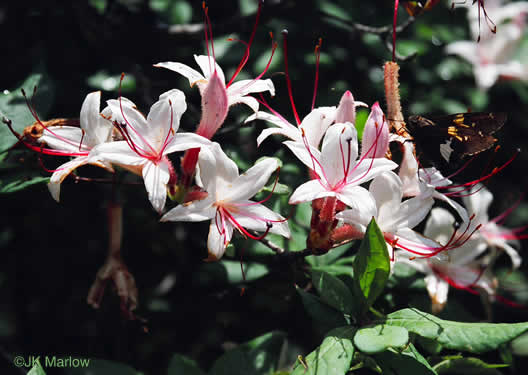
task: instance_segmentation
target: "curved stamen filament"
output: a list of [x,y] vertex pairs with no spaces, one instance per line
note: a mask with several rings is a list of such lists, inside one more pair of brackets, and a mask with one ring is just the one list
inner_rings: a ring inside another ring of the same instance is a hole
[[[118,124],[118,129],[125,139],[132,150],[138,154],[138,156],[150,159],[152,158],[152,155],[157,155],[157,153],[154,149],[148,142],[130,123],[127,119],[124,113],[122,102],[121,88],[124,77],[124,73],[122,73],[120,78],[119,95],[119,103],[121,114],[126,125],[126,128],[121,124],[114,122],[114,125]],[[128,129],[131,129],[137,138],[138,137],[150,150],[150,152],[141,148],[133,141],[131,136],[128,131]]]
[[57,150],[48,148],[44,148],[43,146],[37,146],[33,145],[28,142],[17,132],[13,129],[11,120],[4,118],[3,122],[7,125],[12,134],[26,147],[31,150],[39,153],[47,155],[60,156],[86,156],[90,153],[88,151],[78,152],[74,152]]
[[245,52],[243,57],[234,73],[225,87],[229,87],[233,82],[248,61],[250,54],[250,48],[254,38],[259,21],[262,9],[262,1],[259,1],[258,7],[255,20],[251,34],[249,39],[247,43],[243,42],[246,46]]
[[[230,92],[231,95],[236,94],[242,92],[252,85],[258,80],[266,73],[270,66],[275,52],[277,47],[277,43],[273,42],[272,45],[272,49],[270,57],[263,71],[257,76],[249,82],[235,91]],[[226,85],[226,88],[230,86]]]
[[283,39],[284,59],[285,69],[285,73],[288,91],[288,93],[293,112],[297,125],[300,125],[301,122],[298,114],[296,108],[293,97],[291,81],[288,68],[288,57],[287,38],[288,32],[286,29],[282,31]]
[[311,110],[313,110],[315,106],[315,102],[316,98],[318,84],[319,78],[320,55],[320,51],[322,43],[322,38],[319,38],[318,43],[315,48],[314,55],[315,53],[316,59],[316,66],[314,82],[314,89],[312,101]]
[[468,182],[463,184],[442,186],[436,187],[436,189],[445,189],[460,188],[462,189],[454,192],[447,193],[444,195],[457,196],[455,195],[468,190],[477,184],[488,179],[497,174],[513,162],[519,153],[518,149],[515,154],[507,161],[503,165],[499,167],[495,167],[491,172],[477,179]]
[[[78,147],[80,152],[84,152],[88,153],[90,148],[83,144],[84,133],[84,129],[81,128],[82,134],[81,139],[79,143],[59,135],[52,130],[49,126],[45,126],[42,122],[37,113],[30,99],[28,98],[24,89],[21,89],[22,94],[26,102],[26,104],[36,122],[43,127],[43,132],[47,132],[59,140],[73,147]],[[25,144],[25,143],[17,133],[13,133],[21,142]],[[37,87],[35,85],[33,92],[33,96],[35,95]],[[88,151],[81,151],[82,147],[88,148]],[[45,152],[42,153],[46,154]]]

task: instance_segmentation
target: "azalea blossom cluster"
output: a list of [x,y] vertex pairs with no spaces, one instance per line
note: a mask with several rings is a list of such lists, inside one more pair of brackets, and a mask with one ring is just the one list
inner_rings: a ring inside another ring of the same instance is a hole
[[[472,41],[457,41],[446,45],[446,53],[457,55],[470,63],[473,67],[473,72],[477,86],[483,90],[487,90],[499,80],[519,80],[524,82],[528,81],[528,65],[519,56],[522,42],[525,38],[527,30],[526,18],[528,14],[528,2],[524,1],[513,2],[504,4],[502,0],[485,0],[486,7],[472,6],[470,2],[462,2],[457,5],[466,6]],[[486,23],[488,27],[481,27],[482,22]]]
[[[169,69],[188,78],[191,87],[197,87],[201,95],[201,118],[195,133],[178,132],[180,121],[187,108],[185,93],[176,88],[161,94],[145,116],[131,100],[121,96],[106,101],[106,106],[101,110],[101,92],[89,93],[81,106],[79,126],[40,124],[36,144],[19,137],[27,146],[40,153],[71,158],[53,172],[48,186],[53,198],[59,202],[61,182],[77,168],[89,164],[111,171],[122,168],[142,177],[148,199],[162,222],[179,221],[210,221],[207,243],[208,261],[220,260],[236,231],[246,238],[261,240],[270,232],[290,238],[288,219],[264,205],[268,198],[258,201],[252,199],[279,169],[280,161],[272,157],[261,158],[243,174],[214,139],[215,133],[225,123],[230,106],[244,103],[253,112],[245,122],[260,120],[270,125],[254,141],[259,146],[271,136],[282,137],[282,145],[306,167],[308,178],[291,193],[288,204],[312,203],[312,216],[306,246],[314,255],[323,254],[349,241],[363,238],[373,217],[383,234],[392,263],[406,263],[424,273],[428,291],[435,305],[440,307],[445,304],[449,285],[471,291],[484,290],[493,297],[497,285],[489,267],[501,252],[508,254],[514,267],[519,267],[521,260],[515,248],[524,228],[509,231],[500,225],[508,213],[490,221],[486,212],[493,196],[480,184],[485,178],[457,185],[434,168],[420,168],[411,137],[388,122],[397,115],[386,116],[378,102],[372,104],[360,140],[356,126],[356,107],[370,107],[356,100],[350,91],[346,91],[337,106],[315,107],[301,120],[294,107],[295,123],[289,122],[266,102],[262,93],[276,94],[272,79],[262,79],[266,71],[252,79],[236,81],[236,77],[247,61],[249,54],[249,42],[247,52],[232,78],[228,80],[212,54],[194,56],[200,71],[178,62],[159,62],[154,67]],[[169,155],[185,151],[180,166],[175,165]],[[389,147],[392,142],[400,150],[401,158],[393,158]],[[177,202],[175,207],[166,210],[168,196]],[[450,209],[434,207],[437,200]],[[415,229],[426,222],[422,234]]]

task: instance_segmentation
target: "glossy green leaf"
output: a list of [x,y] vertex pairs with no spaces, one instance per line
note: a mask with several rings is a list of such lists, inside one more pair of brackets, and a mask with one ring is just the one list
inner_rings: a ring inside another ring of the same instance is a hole
[[389,314],[383,323],[389,325],[404,327],[409,331],[436,341],[441,344],[444,348],[466,351],[474,353],[480,353],[496,349],[501,345],[509,342],[523,333],[528,330],[528,323],[499,324],[485,323],[466,323],[439,319],[435,316],[415,309],[408,308]]
[[411,343],[407,348],[401,352],[392,350],[388,350],[384,352],[374,355],[377,364],[381,367],[384,375],[397,375],[401,374],[424,375],[435,375],[436,371],[432,368],[425,358],[420,354]]
[[383,352],[389,348],[403,348],[409,342],[409,335],[407,330],[402,327],[383,325],[376,325],[376,326],[359,329],[354,337],[354,344],[358,350],[364,353],[371,354]]
[[308,293],[297,287],[296,289],[301,298],[304,308],[312,318],[317,327],[321,327],[321,331],[327,332],[334,328],[346,325],[347,323],[342,313],[329,306],[318,297],[312,294]]
[[[20,134],[26,126],[33,124],[35,120],[20,90],[24,89],[33,106],[41,119],[45,119],[53,101],[54,95],[54,86],[46,74],[38,72],[31,75],[18,87],[10,90],[5,89],[0,95],[0,121],[4,116],[11,120],[13,128]],[[12,134],[4,123],[0,123],[0,153],[6,150],[17,142],[17,138]],[[36,93],[32,95],[35,87],[37,88]]]
[[385,240],[381,231],[373,218],[367,228],[367,230],[353,265],[357,289],[359,294],[364,297],[363,304],[363,313],[367,311],[374,302],[383,291],[387,282],[390,271],[390,260]]
[[470,357],[468,358],[457,358],[447,359],[435,365],[434,368],[439,375],[444,374],[477,375],[501,375],[502,373],[495,369],[500,368],[509,367],[505,364],[489,364],[477,358]]
[[46,373],[43,368],[39,360],[37,360],[34,364],[30,370],[27,374],[28,375],[46,375]]
[[338,310],[344,313],[351,314],[355,311],[355,300],[352,293],[346,284],[338,278],[327,273],[316,270],[312,270],[312,282],[324,302]]
[[261,375],[266,375],[276,370],[284,338],[284,334],[280,332],[273,332],[260,336],[227,352],[214,363],[208,375],[245,375],[250,374]]
[[0,177],[0,194],[13,193],[24,189],[35,184],[45,183],[49,182],[50,177],[44,177],[39,174],[30,172],[19,172],[14,174]]
[[170,375],[206,375],[198,366],[195,361],[179,354],[174,354],[170,361],[168,370],[167,374]]
[[352,341],[357,328],[348,326],[346,327],[340,327],[333,330],[327,335],[319,347],[304,358],[302,362],[298,360],[291,375],[343,375],[347,373],[350,368],[354,353],[354,346]]

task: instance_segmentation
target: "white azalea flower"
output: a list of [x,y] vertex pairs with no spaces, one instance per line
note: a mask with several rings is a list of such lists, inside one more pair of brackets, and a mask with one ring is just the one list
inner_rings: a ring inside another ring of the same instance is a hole
[[259,93],[269,91],[272,96],[276,95],[273,83],[270,79],[260,79],[244,80],[233,82],[236,75],[226,84],[226,80],[223,71],[212,56],[200,55],[193,55],[202,72],[201,73],[184,64],[175,62],[162,62],[153,66],[169,69],[176,72],[184,76],[189,80],[191,87],[196,85],[200,91],[202,98],[202,119],[196,133],[210,139],[224,121],[229,107],[235,104],[242,103],[247,105],[256,113],[259,108],[258,100],[248,95],[252,93]]
[[365,233],[369,221],[374,217],[387,242],[388,252],[393,255],[392,248],[399,248],[410,252],[412,256],[425,257],[441,257],[444,250],[438,243],[422,236],[411,229],[417,225],[429,214],[434,201],[430,192],[402,201],[402,183],[399,177],[391,170],[376,177],[370,184],[369,191],[376,204],[364,210],[346,210],[339,213],[335,216]]
[[474,190],[462,198],[467,210],[475,215],[474,222],[481,225],[480,230],[474,234],[477,237],[482,238],[487,246],[500,249],[506,252],[511,259],[514,268],[518,268],[522,260],[516,249],[509,244],[518,245],[517,238],[521,238],[517,230],[510,230],[498,224],[506,217],[509,211],[502,215],[490,220],[487,211],[493,200],[493,194],[482,185],[476,185]]
[[[486,265],[491,261],[487,258],[479,258],[487,248],[486,242],[475,232],[469,232],[470,228],[465,227],[464,240],[459,247],[449,250],[448,258],[442,259],[415,259],[411,260],[403,258],[397,259],[411,266],[426,275],[425,280],[427,289],[432,301],[434,311],[439,312],[444,306],[447,301],[448,290],[450,285],[456,288],[465,290],[475,293],[478,288],[485,290],[490,296],[494,296],[496,284]],[[455,236],[455,218],[449,211],[438,207],[432,209],[424,231],[424,235],[445,245],[452,241]]]
[[385,158],[367,158],[363,157],[356,161],[358,154],[357,131],[351,123],[342,123],[332,125],[325,134],[321,151],[306,143],[289,141],[283,142],[302,162],[316,173],[317,178],[303,184],[296,189],[290,198],[290,205],[325,197],[335,197],[350,207],[362,212],[373,207],[374,202],[369,192],[359,185],[369,181],[381,173],[397,168],[397,164]]
[[208,260],[217,260],[221,258],[232,237],[235,228],[245,235],[252,237],[247,229],[263,232],[269,232],[278,234],[290,238],[290,231],[284,218],[261,204],[250,200],[266,183],[271,175],[278,167],[277,159],[267,158],[257,163],[244,174],[239,175],[238,169],[235,163],[227,157],[218,144],[214,143],[211,148],[201,148],[199,156],[199,180],[208,194],[205,199],[178,206],[172,209],[162,217],[160,221],[198,221],[211,220],[208,241]]
[[66,126],[53,126],[44,128],[43,133],[38,141],[46,143],[51,148],[58,151],[55,155],[73,156],[75,158],[62,165],[54,171],[48,184],[49,191],[55,200],[59,202],[60,194],[60,186],[63,180],[74,170],[82,165],[91,164],[113,171],[111,165],[90,153],[93,148],[98,145],[110,141],[111,132],[113,127],[111,123],[100,115],[100,100],[101,94],[99,91],[88,94],[83,103],[80,114],[80,127]]
[[364,102],[355,101],[350,91],[346,90],[341,99],[338,107],[332,106],[315,108],[297,125],[292,124],[279,114],[268,107],[268,109],[272,110],[273,114],[261,111],[254,114],[247,118],[245,122],[249,122],[257,119],[266,121],[277,127],[264,129],[257,138],[257,144],[260,145],[269,136],[275,134],[283,135],[291,140],[302,143],[304,138],[312,147],[319,147],[320,142],[326,131],[333,123],[343,123],[348,122],[355,125],[356,109],[357,106],[367,106]]
[[[480,27],[479,9],[472,7],[468,10],[468,16],[470,23],[470,28],[473,35],[473,41],[459,41],[451,43],[445,48],[447,53],[458,55],[472,64],[477,85],[483,89],[489,89],[499,78],[514,79],[528,81],[528,66],[522,61],[516,60],[515,56],[525,35],[526,27],[526,16],[528,12],[528,2],[516,2],[502,6],[500,1],[486,1],[486,23],[490,20],[497,25],[496,34],[491,32],[489,27]],[[495,25],[488,25],[493,29]],[[480,35],[480,41],[477,40]]]
[[185,95],[179,90],[174,89],[162,94],[157,102],[152,107],[146,119],[137,109],[132,102],[124,98],[107,102],[111,110],[114,123],[121,133],[125,140],[111,143],[101,144],[93,149],[92,154],[105,161],[119,164],[142,175],[148,195],[150,201],[157,212],[161,213],[165,205],[167,192],[167,184],[171,175],[174,175],[173,167],[166,155],[171,153],[208,145],[210,141],[198,135],[191,133],[177,133],[181,116],[186,110]]

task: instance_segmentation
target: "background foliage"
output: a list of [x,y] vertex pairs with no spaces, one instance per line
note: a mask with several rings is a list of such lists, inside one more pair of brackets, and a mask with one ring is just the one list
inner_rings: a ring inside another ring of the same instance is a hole
[[[117,366],[119,373],[135,373],[133,369],[150,374],[212,374],[266,374],[291,367],[297,357],[313,350],[333,328],[347,325],[347,314],[338,313],[340,301],[332,300],[318,288],[321,275],[333,275],[330,282],[351,286],[352,253],[357,247],[334,250],[325,256],[296,262],[277,261],[265,247],[238,238],[222,263],[204,264],[207,224],[159,223],[140,185],[123,185],[119,195],[125,211],[123,254],[139,288],[140,304],[137,314],[147,321],[126,321],[120,316],[118,299],[108,290],[99,311],[85,304],[87,292],[106,256],[105,208],[112,189],[102,184],[65,182],[60,205],[52,200],[44,184],[45,176],[35,155],[19,150],[0,154],[0,200],[3,213],[0,217],[0,247],[3,255],[0,264],[0,338],[2,374],[20,373],[12,364],[12,354],[70,355],[118,362],[114,364],[99,361],[97,373],[111,373],[107,366]],[[34,102],[41,118],[78,117],[82,100],[91,91],[102,90],[104,100],[116,97],[120,73],[127,73],[122,92],[146,112],[161,92],[177,87],[185,91],[189,108],[182,120],[182,129],[193,131],[200,117],[198,92],[175,73],[151,67],[159,61],[178,61],[194,66],[193,54],[204,53],[202,1],[192,0],[110,0],[70,1],[11,1],[0,5],[0,31],[3,54],[0,82],[0,109],[21,129],[33,122],[17,88],[39,86]],[[383,102],[383,62],[391,58],[384,37],[359,31],[356,22],[370,26],[391,25],[393,1],[267,0],[245,73],[249,76],[260,74],[268,58],[271,44],[268,30],[279,40],[281,29],[289,29],[289,64],[295,99],[301,117],[309,112],[313,91],[314,63],[313,49],[319,37],[323,38],[317,105],[336,105],[344,91],[350,88],[357,100]],[[399,34],[398,54],[415,56],[400,63],[401,96],[405,114],[444,113],[485,110],[507,112],[510,119],[500,135],[504,159],[527,140],[528,85],[516,82],[500,83],[486,93],[476,90],[469,64],[445,54],[442,46],[451,41],[469,38],[465,11],[449,11],[449,4],[443,4],[425,14]],[[228,36],[247,39],[253,24],[256,5],[252,0],[209,1],[217,61],[231,75],[245,51],[240,43],[225,41]],[[279,139],[269,140],[257,151],[254,139],[264,124],[241,127],[249,110],[241,107],[232,111],[217,138],[243,168],[263,155],[274,155],[279,149]],[[430,311],[428,297],[419,276],[397,271],[375,306],[386,313],[410,306]],[[499,213],[513,203],[527,186],[528,176],[524,171],[528,155],[522,152],[515,163],[487,184],[497,197],[492,209]],[[441,318],[462,321],[479,321],[486,317],[478,297],[454,291]],[[269,100],[272,106],[293,121],[284,79],[280,47],[269,71],[277,89],[276,99]],[[303,249],[311,210],[303,205],[296,210],[290,223],[295,237],[288,245],[293,251]],[[296,187],[304,171],[282,150],[277,154],[285,159],[280,182]],[[526,311],[495,304],[493,308],[495,321],[508,322],[526,321]],[[518,302],[528,301],[526,269],[511,276],[503,265]],[[448,372],[468,364],[456,352],[442,364]],[[528,205],[523,203],[511,218],[510,225],[519,225],[528,219]],[[15,141],[2,126],[0,130],[0,151],[9,148]],[[479,357],[487,363],[503,363],[498,351]],[[239,260],[243,249],[247,281],[242,281]],[[523,367],[523,358],[516,357],[507,373]],[[86,167],[80,173],[97,176],[103,172]],[[287,201],[287,196],[277,196],[276,204]],[[416,357],[412,344],[404,350]],[[400,24],[409,17],[400,11]],[[331,334],[322,345],[332,345]],[[351,332],[339,332],[340,337],[349,337]],[[55,161],[44,159],[50,169]],[[304,372],[299,363],[295,374]],[[376,355],[391,356],[391,351]]]

